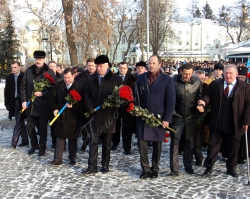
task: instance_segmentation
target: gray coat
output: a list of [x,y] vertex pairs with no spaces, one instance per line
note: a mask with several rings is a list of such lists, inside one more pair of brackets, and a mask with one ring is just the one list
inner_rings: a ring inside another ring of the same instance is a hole
[[[137,104],[144,108],[148,109],[150,112],[156,115],[159,114],[161,117],[161,121],[165,121],[170,122],[172,121],[172,115],[174,110],[175,104],[175,90],[173,80],[167,74],[161,73],[150,87],[149,83],[148,72],[138,76],[137,82],[138,96],[139,98]],[[150,127],[145,123],[146,122],[139,117],[138,116],[136,126],[136,137],[142,140],[162,142],[164,141],[165,133],[166,129],[164,129],[160,126],[161,127]]]

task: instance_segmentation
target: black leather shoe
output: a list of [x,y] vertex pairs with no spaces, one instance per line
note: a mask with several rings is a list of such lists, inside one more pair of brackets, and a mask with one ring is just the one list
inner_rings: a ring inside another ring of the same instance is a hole
[[179,173],[176,171],[171,171],[169,175],[173,177],[175,177],[179,176]]
[[153,171],[152,170],[151,175],[152,180],[154,178],[158,178],[158,171]]
[[91,170],[88,168],[87,170],[83,171],[82,170],[82,174],[87,175],[93,175],[97,173],[97,170]]
[[247,162],[244,160],[239,160],[238,159],[237,164],[245,164]]
[[11,145],[12,150],[13,149],[16,149],[16,145]]
[[50,162],[50,164],[55,165],[61,165],[62,163],[62,161],[58,161],[52,160],[54,161]]
[[104,173],[104,174],[109,172],[109,168],[107,167],[102,167],[102,171],[101,169],[102,173]]
[[190,169],[185,169],[186,172],[190,174],[194,174],[194,170],[192,168]]
[[198,166],[202,166],[202,162],[196,162],[195,165]]
[[68,164],[72,165],[76,165],[76,161],[74,160],[70,160],[70,163]]
[[45,150],[39,150],[38,156],[44,156],[45,154]]
[[131,153],[132,155],[131,150],[127,150],[129,151],[124,151],[124,154],[127,155],[131,155]]
[[20,147],[29,145],[29,142],[23,142],[18,145]]
[[84,144],[81,146],[81,151],[85,152],[83,151],[85,151],[87,146]]
[[113,151],[117,149],[117,146],[112,145],[111,150]]
[[151,174],[150,171],[143,171],[140,175],[140,179],[144,179],[151,178]]
[[212,169],[210,168],[206,168],[206,169],[203,174],[203,176],[207,177],[211,177],[212,171]]
[[238,175],[235,170],[227,170],[227,174],[231,175],[233,177],[238,177]]
[[53,148],[55,148],[55,144],[52,143],[51,148],[55,149]]
[[28,155],[30,155],[34,153],[36,148],[34,147],[33,147],[28,151]]

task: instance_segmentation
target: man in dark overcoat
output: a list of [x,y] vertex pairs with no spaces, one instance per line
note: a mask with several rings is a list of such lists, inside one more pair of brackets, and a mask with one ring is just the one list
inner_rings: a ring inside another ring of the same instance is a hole
[[[73,105],[69,103],[66,108],[53,124],[56,137],[56,144],[54,154],[54,160],[50,163],[53,165],[60,165],[62,162],[62,158],[66,139],[68,139],[68,148],[69,156],[68,156],[71,165],[75,165],[76,163],[77,141],[77,137],[80,135],[77,133],[80,126],[80,122],[79,118],[81,111],[80,112],[81,105],[80,101]],[[55,117],[59,111],[63,108],[67,101],[65,99],[71,90],[76,90],[82,97],[83,93],[83,86],[78,81],[74,80],[74,74],[75,74],[74,70],[70,68],[66,68],[63,73],[64,75],[64,80],[57,83],[54,87],[52,93],[50,97],[50,105]]]
[[[102,172],[105,173],[109,172],[110,153],[112,136],[115,132],[115,128],[117,113],[116,115],[117,109],[115,108],[107,108],[104,110],[100,110],[91,115],[90,120],[93,116],[94,118],[91,123],[93,130],[93,138],[90,142],[89,151],[88,167],[87,170],[83,171],[83,174],[93,174],[97,172],[97,163],[98,149],[99,137],[102,133],[102,158],[101,162],[102,166]],[[93,75],[89,78],[88,85],[84,98],[84,102],[87,110],[91,113],[93,112],[93,109],[103,104],[104,100],[111,94],[115,86],[120,86],[122,83],[122,78],[112,73],[108,65],[109,61],[108,57],[104,55],[99,55],[95,60],[96,67],[97,73]]]
[[[126,111],[126,106],[122,106],[118,108],[119,113],[119,117],[116,122],[116,132],[117,133],[113,134],[112,140],[113,144],[111,150],[115,150],[119,144],[120,142],[120,133],[122,130],[122,135],[124,154],[127,155],[131,155],[132,134],[135,130],[135,120],[136,118]],[[128,64],[125,62],[121,62],[119,67],[118,70],[120,72],[116,73],[116,74],[123,78],[123,85],[125,85],[129,86],[132,90],[134,93],[135,87],[136,79],[134,75],[131,74],[128,70]]]
[[206,169],[204,173],[204,176],[210,177],[212,173],[212,168],[217,159],[218,152],[219,152],[222,140],[223,135],[227,134],[228,143],[228,148],[229,152],[226,164],[228,174],[234,177],[237,177],[236,168],[238,156],[238,149],[240,144],[240,140],[245,131],[247,131],[250,124],[250,90],[249,85],[245,82],[238,80],[237,75],[238,75],[236,65],[231,64],[224,67],[224,78],[212,82],[209,87],[209,92],[205,94],[201,101],[199,100],[197,108],[200,112],[204,111],[204,106],[211,105],[210,121],[209,125],[210,129],[210,138],[207,153],[207,157],[205,160],[204,165]]
[[179,74],[173,78],[175,86],[176,94],[176,103],[171,126],[176,129],[176,133],[170,133],[171,137],[170,150],[170,162],[171,176],[178,176],[179,172],[179,161],[178,157],[179,153],[179,146],[180,140],[183,133],[183,161],[186,172],[190,174],[195,173],[192,167],[193,163],[194,145],[194,139],[196,127],[197,108],[197,101],[201,98],[203,89],[201,81],[197,77],[193,76],[193,66],[190,64],[184,64],[181,68]]
[[[27,116],[27,128],[28,132],[31,142],[31,148],[28,152],[29,156],[35,152],[35,149],[39,149],[38,156],[43,156],[45,155],[47,136],[47,125],[50,115],[49,97],[51,88],[46,89],[41,92],[35,92],[34,95],[36,96],[35,101],[30,103],[30,104],[27,108],[26,104],[31,98],[32,93],[34,88],[34,83],[33,81],[37,82],[44,78],[44,74],[47,73],[55,80],[55,76],[53,71],[49,68],[47,64],[45,64],[45,59],[46,53],[43,51],[35,51],[34,56],[36,63],[28,68],[25,72],[21,86],[20,91],[20,95],[22,103],[22,108],[26,108],[25,112]],[[36,132],[36,127],[40,138],[38,143]]]
[[[139,98],[136,104],[146,109],[155,115],[159,114],[161,118],[162,126],[156,127],[150,127],[139,117],[137,118],[136,129],[136,137],[138,138],[138,142],[140,155],[140,161],[143,172],[139,175],[141,179],[152,178],[157,178],[159,169],[159,163],[161,155],[162,143],[164,141],[166,129],[169,125],[172,121],[172,117],[175,105],[175,90],[173,80],[167,75],[161,71],[162,59],[158,56],[152,55],[149,60],[149,72],[139,75],[136,82],[138,91],[138,96]],[[152,167],[150,167],[148,159],[148,145],[151,140],[153,143]]]
[[13,72],[6,77],[6,82],[4,92],[5,106],[6,108],[9,112],[9,118],[11,121],[13,116],[15,117],[15,121],[16,123],[14,128],[13,133],[11,144],[11,148],[16,148],[19,138],[21,135],[22,141],[18,146],[24,146],[29,145],[29,141],[26,126],[24,122],[25,117],[27,116],[25,114],[21,114],[20,112],[22,108],[20,96],[20,87],[24,74],[21,70],[21,66],[19,61],[13,61],[11,64],[11,72]]
[[[51,70],[53,70],[54,73],[56,78],[55,81],[58,82],[63,80],[63,74],[61,74],[56,71],[57,69],[57,63],[55,61],[51,60],[52,61],[49,61],[48,65]],[[56,140],[56,136],[54,131],[54,127],[52,125],[50,128],[51,132],[49,133],[51,133],[52,143],[51,148],[55,148]],[[50,116],[50,120],[52,120],[54,117],[53,111],[51,110]]]
[[[90,77],[92,75],[96,73],[96,66],[94,62],[95,60],[95,58],[88,58],[86,62],[86,68],[88,69],[78,74],[75,78],[78,81],[83,85],[87,85],[88,81],[88,80]],[[83,143],[81,147],[81,151],[85,151],[87,146],[89,143],[89,139],[86,131],[82,131],[82,137]],[[82,124],[84,125],[88,120],[84,114],[85,113],[89,110],[84,109],[87,107],[83,106],[81,116]]]

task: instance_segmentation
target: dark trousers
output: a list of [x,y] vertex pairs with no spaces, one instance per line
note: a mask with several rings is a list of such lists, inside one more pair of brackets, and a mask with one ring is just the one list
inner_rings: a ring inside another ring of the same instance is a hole
[[179,153],[179,143],[183,133],[183,161],[185,169],[189,170],[192,169],[193,162],[194,146],[194,137],[192,137],[188,139],[186,137],[185,126],[184,122],[182,122],[178,125],[172,127],[175,129],[176,129],[176,133],[172,133],[170,134],[171,138],[170,149],[170,167],[171,171],[179,172],[179,161],[178,157]]
[[[40,149],[44,150],[46,149],[47,133],[47,128],[48,118],[43,117],[29,116],[27,118],[27,125],[28,133],[31,141],[31,145],[34,149],[35,148],[38,146],[39,146]],[[39,143],[38,145],[38,140],[36,133],[36,131],[35,127],[36,127],[38,131],[38,135],[40,136]]]
[[207,125],[205,126],[202,124],[196,126],[195,143],[195,149],[194,153],[196,161],[196,163],[201,163],[203,160],[202,147],[204,146],[207,132],[206,131],[208,130]]
[[[93,133],[94,139],[93,137],[93,141],[89,146],[89,151],[88,168],[91,170],[97,170],[97,166],[98,148],[99,138],[99,134],[95,133]],[[101,160],[102,167],[109,167],[110,158],[111,142],[112,138],[112,134],[110,133],[103,133],[102,136],[102,162]]]
[[[66,139],[62,139],[57,137],[56,141],[56,145],[54,153],[54,160],[57,161],[62,161],[63,152],[65,147]],[[76,160],[77,146],[77,139],[68,139],[68,147],[69,157],[68,155],[69,160]]]
[[[123,147],[124,151],[130,151],[131,149],[132,138],[133,128],[133,118],[132,116],[128,118],[122,117],[120,113],[119,116],[117,120],[116,121],[116,133],[114,133],[112,138],[113,146],[118,146],[120,142],[120,133],[122,130],[122,133]],[[121,128],[122,125],[122,129]]]
[[159,171],[159,164],[161,155],[162,147],[162,142],[158,142],[152,141],[153,145],[152,162],[152,167],[150,167],[148,157],[148,145],[149,141],[141,140],[139,138],[138,142],[140,155],[140,160],[141,166],[144,172],[145,171]]
[[15,119],[16,123],[13,132],[12,141],[12,145],[16,146],[18,142],[20,135],[22,139],[22,142],[29,142],[28,137],[28,135],[26,127],[24,121],[24,117],[20,112],[19,100],[17,99],[15,99],[15,110],[14,115],[15,113]]
[[[54,128],[55,128],[53,124],[51,127],[50,125],[50,130],[52,142],[53,146],[54,144],[55,146],[56,142],[57,137],[56,137]],[[50,120],[51,121],[52,121],[54,117],[54,114],[52,110],[51,109]]]
[[[219,152],[221,146],[222,138],[224,133],[222,132],[211,132],[210,134],[210,138],[207,153],[207,158],[205,159],[204,166],[206,166],[208,168],[212,168],[217,159],[217,156]],[[234,135],[233,134],[229,134],[227,135],[228,139],[228,148],[229,152],[228,157],[226,164],[227,169],[230,170],[235,170],[236,168],[238,157],[238,150],[240,142],[240,138],[238,138]]]

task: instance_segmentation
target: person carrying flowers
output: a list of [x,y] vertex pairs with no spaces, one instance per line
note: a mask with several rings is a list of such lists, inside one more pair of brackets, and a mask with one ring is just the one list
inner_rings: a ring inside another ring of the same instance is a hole
[[[29,67],[25,72],[20,89],[20,96],[23,110],[20,112],[27,115],[27,128],[28,132],[31,142],[31,147],[28,153],[30,155],[34,153],[36,149],[40,149],[39,150],[38,156],[43,156],[45,155],[47,136],[47,125],[50,114],[49,99],[50,91],[55,81],[55,77],[54,73],[48,66],[45,62],[46,53],[43,51],[34,51],[35,64]],[[38,141],[37,132],[39,136],[39,140]]]
[[[153,114],[160,116],[161,126],[155,125],[150,127],[147,122],[147,119],[143,121],[143,117],[137,117],[136,130],[136,136],[138,139],[138,143],[140,155],[140,161],[143,172],[139,175],[141,179],[152,178],[157,178],[159,169],[159,163],[161,155],[162,142],[164,141],[166,129],[172,121],[172,116],[174,111],[176,98],[175,89],[173,81],[171,77],[161,71],[162,61],[159,56],[154,55],[149,58],[149,71],[141,75],[137,78],[138,100],[136,100],[136,105],[140,106],[141,108],[146,109]],[[148,159],[148,144],[151,140],[153,143],[152,166],[150,167]]]
[[113,74],[108,65],[109,61],[108,57],[105,55],[99,55],[95,60],[96,67],[97,73],[92,75],[89,79],[87,88],[84,97],[84,104],[86,108],[90,114],[89,120],[92,120],[91,124],[93,131],[93,136],[91,140],[90,139],[88,166],[87,170],[81,172],[85,175],[88,175],[97,173],[97,162],[98,150],[99,136],[102,135],[102,157],[101,161],[102,167],[101,172],[105,173],[109,172],[110,152],[111,148],[112,134],[115,133],[115,127],[117,116],[116,114],[117,108],[115,107],[102,109],[98,111],[94,111],[95,107],[100,106],[109,95],[111,95],[115,87],[115,86],[119,86],[123,83],[121,77],[117,75]]
[[57,138],[56,143],[54,154],[54,160],[50,163],[53,165],[60,165],[62,162],[62,158],[65,145],[65,140],[68,139],[68,149],[69,155],[68,157],[70,161],[69,164],[74,165],[76,164],[77,142],[77,137],[81,135],[77,135],[78,130],[80,127],[80,120],[78,119],[80,115],[82,106],[82,98],[84,86],[74,79],[75,75],[75,71],[71,68],[66,68],[63,73],[64,75],[64,81],[61,81],[56,84],[55,85],[50,97],[50,105],[55,117],[49,124],[54,126],[55,134]]

